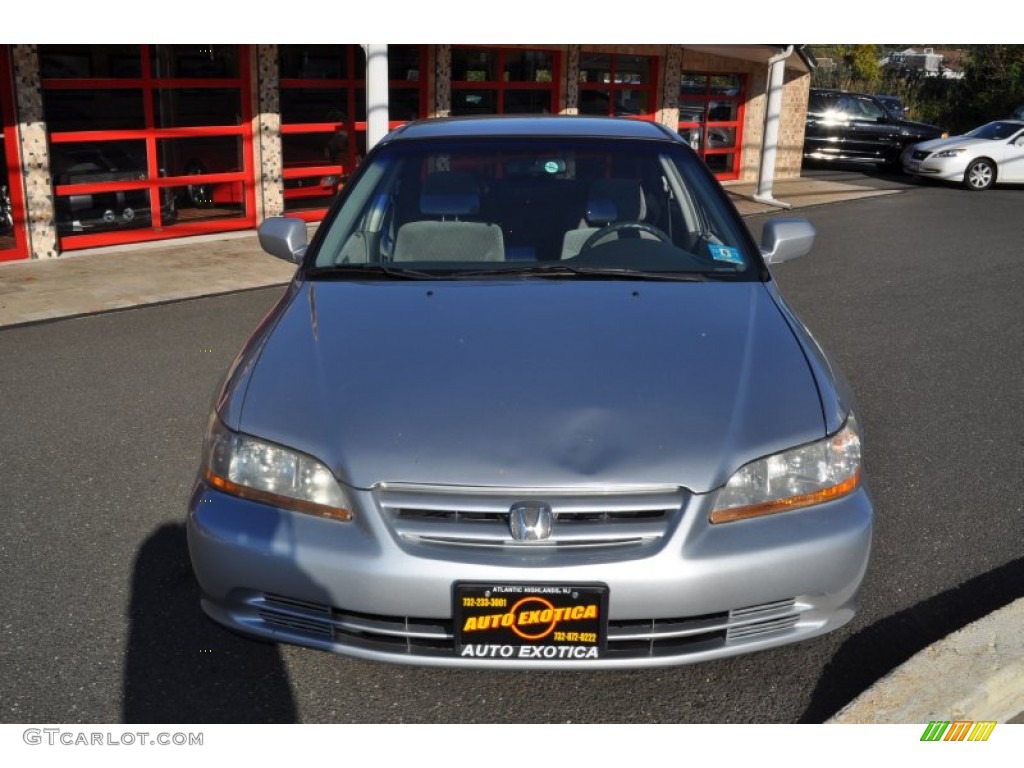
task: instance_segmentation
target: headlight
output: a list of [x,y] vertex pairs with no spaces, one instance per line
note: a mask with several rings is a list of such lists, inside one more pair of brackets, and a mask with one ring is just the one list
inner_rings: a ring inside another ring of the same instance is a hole
[[310,456],[227,429],[213,413],[204,446],[203,471],[206,481],[225,493],[283,508],[344,521],[352,520],[353,515],[339,484],[328,468]]
[[966,151],[966,148],[954,148],[943,150],[935,153],[930,157],[937,158],[941,158],[956,157]]
[[712,523],[722,523],[797,509],[836,499],[851,493],[859,486],[861,470],[861,445],[855,417],[851,414],[843,428],[833,435],[822,440],[757,460],[737,470],[720,492],[709,518]]

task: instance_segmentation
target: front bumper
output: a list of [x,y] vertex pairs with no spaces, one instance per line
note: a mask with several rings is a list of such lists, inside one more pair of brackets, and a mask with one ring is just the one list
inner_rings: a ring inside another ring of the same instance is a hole
[[909,153],[904,153],[902,160],[902,166],[905,173],[918,176],[953,182],[962,182],[969,161],[960,157],[940,158],[927,158],[923,160],[914,160]]
[[[624,668],[692,663],[784,645],[833,631],[851,619],[871,548],[872,506],[866,490],[817,507],[762,518],[713,526],[706,522],[713,495],[676,494],[678,507],[665,510],[659,536],[647,521],[637,527],[638,536],[615,543],[582,541],[570,546],[456,544],[423,533],[430,527],[397,525],[380,491],[351,493],[357,521],[343,524],[227,496],[199,482],[193,491],[188,522],[189,546],[205,612],[216,621],[242,633],[378,661],[440,666],[524,668]],[[453,626],[453,584],[464,581],[527,584],[603,584],[608,586],[608,643],[599,658],[464,658],[456,655]],[[494,495],[497,505],[518,494],[512,491]]]

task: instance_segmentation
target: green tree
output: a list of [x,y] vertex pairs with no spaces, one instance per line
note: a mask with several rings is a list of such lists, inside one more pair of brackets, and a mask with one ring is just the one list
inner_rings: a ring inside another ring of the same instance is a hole
[[881,76],[881,68],[879,62],[879,51],[877,45],[849,45],[840,47],[840,55],[855,80],[869,87],[878,81]]
[[975,125],[990,120],[1008,116],[1016,106],[1024,103],[1024,45],[989,44],[965,46],[963,92],[960,99],[963,110],[969,117],[969,121]]
[[812,84],[816,87],[828,87],[849,90],[872,92],[876,84],[881,80],[882,72],[879,62],[879,45],[832,45],[830,46],[814,46],[814,50],[817,55],[829,59],[830,66],[818,69],[812,76]]

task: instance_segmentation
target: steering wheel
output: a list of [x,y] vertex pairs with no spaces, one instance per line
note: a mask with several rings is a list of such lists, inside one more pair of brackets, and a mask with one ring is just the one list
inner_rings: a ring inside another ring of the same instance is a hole
[[580,254],[596,245],[599,241],[611,234],[628,229],[634,229],[652,234],[659,240],[668,244],[672,244],[672,238],[659,228],[646,222],[634,221],[622,221],[609,224],[599,229],[588,237],[580,247]]

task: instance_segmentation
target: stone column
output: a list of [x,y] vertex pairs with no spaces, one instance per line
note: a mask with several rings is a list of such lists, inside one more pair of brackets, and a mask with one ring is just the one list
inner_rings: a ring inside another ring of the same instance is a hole
[[664,75],[662,81],[663,96],[661,105],[656,114],[656,118],[659,122],[673,130],[678,130],[679,116],[679,93],[682,75],[682,46],[676,45],[666,46],[666,52],[664,58]]
[[565,57],[564,102],[562,113],[568,115],[578,115],[579,91],[580,55],[581,46],[577,44],[569,44],[566,49]]
[[442,44],[435,47],[436,64],[435,69],[435,117],[449,117],[451,112],[451,49],[449,44]]
[[280,98],[280,80],[277,44],[260,44],[256,46],[258,87],[259,163],[258,175],[259,183],[257,198],[258,202],[257,220],[262,222],[265,218],[284,215],[283,157],[281,133]]
[[10,50],[15,84],[16,117],[24,183],[30,257],[36,259],[53,258],[59,255],[54,209],[53,184],[43,108],[42,91],[37,45],[13,45]]

